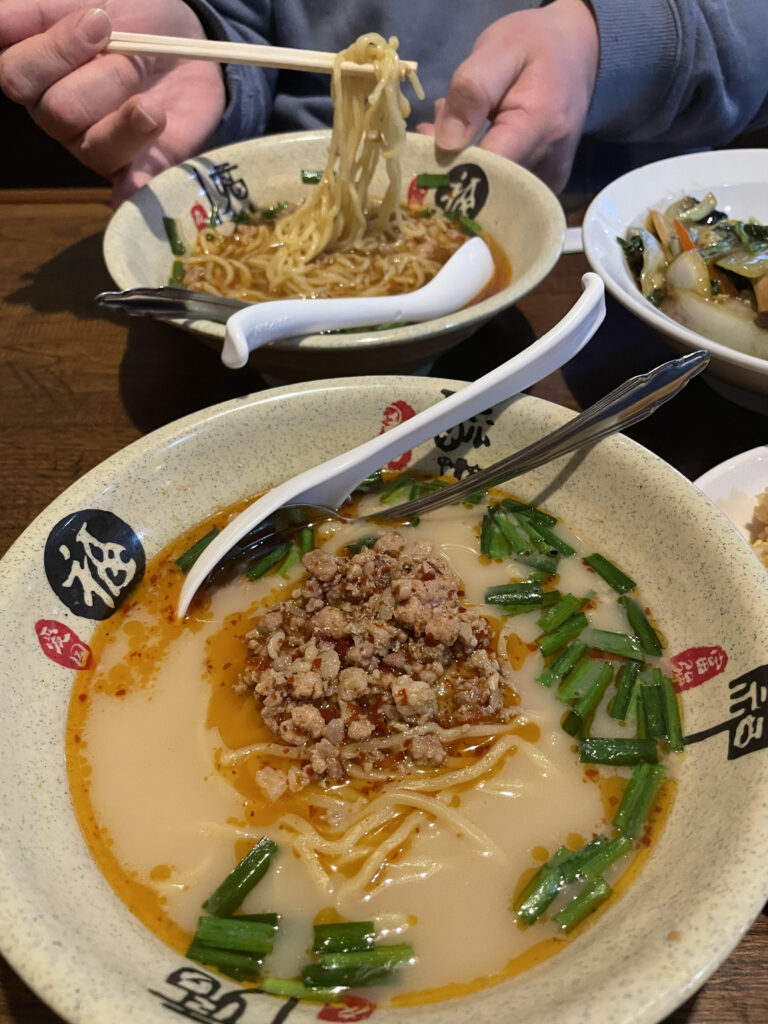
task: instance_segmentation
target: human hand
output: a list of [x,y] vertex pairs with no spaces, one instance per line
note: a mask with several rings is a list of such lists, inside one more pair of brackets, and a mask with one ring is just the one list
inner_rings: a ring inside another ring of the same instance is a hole
[[86,0],[1,0],[0,11],[0,88],[9,98],[24,105],[43,130],[66,147],[82,163],[113,182],[113,202],[121,201],[160,171],[199,150],[219,122],[226,103],[222,72],[216,64],[159,57],[130,57],[102,52],[112,29],[204,38],[203,29],[194,13],[180,0],[105,0],[101,9],[89,7]]
[[454,72],[447,95],[435,103],[435,123],[418,125],[419,132],[435,135],[436,146],[449,152],[459,151],[479,134],[487,120],[491,125],[478,145],[527,166],[558,192],[566,185],[594,88],[597,73],[599,50],[598,30],[590,6],[583,0],[558,0],[543,8],[509,14],[490,25],[478,38],[469,57]]

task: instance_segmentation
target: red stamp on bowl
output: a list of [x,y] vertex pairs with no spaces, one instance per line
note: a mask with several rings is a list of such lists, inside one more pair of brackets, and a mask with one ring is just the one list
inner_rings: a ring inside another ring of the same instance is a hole
[[76,670],[80,670],[87,667],[91,659],[91,650],[87,643],[81,640],[73,630],[56,620],[38,620],[35,624],[35,630],[42,650],[50,659],[63,667]]
[[[415,415],[415,411],[411,405],[402,400],[395,400],[384,409],[382,417],[381,433],[409,419]],[[411,462],[412,452],[409,450],[387,464],[387,468],[395,471],[404,469]]]
[[673,673],[675,689],[679,692],[696,687],[724,671],[728,663],[728,655],[720,645],[692,647],[672,657]]

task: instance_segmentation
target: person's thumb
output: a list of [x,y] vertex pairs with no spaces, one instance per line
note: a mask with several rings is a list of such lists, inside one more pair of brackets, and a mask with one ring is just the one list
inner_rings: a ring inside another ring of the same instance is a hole
[[470,144],[483,128],[492,105],[492,101],[473,74],[469,62],[465,62],[455,73],[445,98],[436,104],[434,133],[436,145],[440,148],[450,152],[459,150]]

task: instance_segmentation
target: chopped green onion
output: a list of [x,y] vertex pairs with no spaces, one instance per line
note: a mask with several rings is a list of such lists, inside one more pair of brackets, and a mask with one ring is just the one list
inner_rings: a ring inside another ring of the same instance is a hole
[[174,260],[172,267],[172,272],[169,280],[169,284],[174,285],[181,285],[184,277],[184,266],[181,260]]
[[469,235],[473,236],[481,234],[483,229],[478,222],[466,215],[461,215],[459,218],[459,222],[462,229]]
[[276,219],[281,213],[287,209],[288,205],[287,201],[279,201],[268,208],[261,211],[261,215],[262,219],[269,220]]
[[564,595],[559,601],[537,620],[539,627],[546,633],[552,632],[587,605],[595,593],[590,591],[585,597],[577,597],[571,593]]
[[612,890],[609,884],[602,878],[597,878],[587,886],[553,917],[553,921],[568,933],[579,924],[611,895]]
[[489,506],[489,514],[497,525],[506,539],[512,551],[517,555],[528,555],[533,553],[533,547],[520,532],[510,518],[499,505]]
[[642,720],[644,724],[644,732],[647,737],[654,739],[666,739],[664,700],[660,670],[654,669],[651,673],[651,680],[641,678],[637,692],[638,708],[642,705],[642,712],[638,712],[638,721]]
[[374,946],[375,934],[373,921],[350,921],[346,922],[337,922],[313,926],[313,952],[319,954],[360,951],[370,949]]
[[617,690],[608,709],[609,716],[626,722],[635,685],[640,669],[639,662],[632,661],[622,665],[617,676]]
[[186,254],[186,248],[179,232],[177,221],[173,218],[164,216],[162,219],[164,228],[173,254],[178,256]]
[[558,657],[554,662],[537,677],[537,681],[550,688],[554,683],[559,683],[571,670],[585,653],[587,649],[587,645],[579,641],[575,641],[564,651]]
[[630,837],[622,835],[612,839],[593,852],[592,856],[581,865],[581,874],[588,879],[594,879],[600,876],[617,860],[628,852],[633,845]]
[[288,553],[291,546],[291,542],[287,541],[280,544],[270,552],[252,564],[246,571],[245,575],[254,580],[259,579],[277,566]]
[[379,496],[380,501],[384,504],[393,504],[401,499],[410,500],[411,491],[414,486],[418,486],[414,478],[406,474],[401,474],[395,478],[382,489]]
[[262,959],[252,954],[208,946],[194,939],[186,951],[186,957],[199,963],[216,968],[228,976],[240,981],[254,980],[260,976],[262,967]]
[[301,172],[301,183],[315,185],[321,183],[323,175],[323,170],[307,170],[303,169]]
[[487,491],[483,490],[474,493],[462,499],[462,503],[471,507],[480,504],[484,499],[486,497]]
[[664,289],[660,287],[655,287],[648,296],[648,301],[653,305],[658,308],[665,297],[665,293]]
[[504,507],[517,515],[521,515],[528,519],[540,530],[542,526],[549,527],[557,525],[558,519],[539,508],[510,498],[505,498],[501,503]]
[[657,634],[651,625],[639,603],[624,593],[619,599],[625,611],[630,626],[636,635],[644,651],[648,654],[654,656],[660,656],[662,652],[662,646]]
[[416,182],[418,188],[423,189],[437,188],[451,185],[451,179],[447,173],[422,173],[417,175]]
[[640,762],[635,769],[626,787],[620,804],[612,823],[623,834],[633,839],[638,837],[642,831],[646,816],[664,774],[664,766]]
[[567,717],[563,725],[564,730],[574,736],[579,735],[583,736],[586,725],[596,709],[613,677],[613,667],[610,663],[604,661],[600,667],[597,677],[592,681],[588,689],[579,699]]
[[578,613],[557,629],[541,637],[536,641],[542,654],[546,656],[553,654],[578,636],[588,625],[587,617],[582,613]]
[[304,967],[301,971],[301,979],[304,985],[308,988],[339,990],[349,988],[358,988],[376,984],[389,976],[391,972],[391,967],[372,963],[350,968],[332,968],[320,963],[314,963]]
[[563,703],[569,704],[583,692],[587,692],[600,670],[600,663],[588,655],[583,655],[569,673],[565,676],[564,681],[557,694],[557,698]]
[[514,912],[526,924],[533,924],[554,900],[563,885],[562,865],[570,858],[572,852],[563,846],[539,869],[518,897],[513,906]]
[[191,547],[175,560],[175,563],[182,572],[188,572],[205,549],[213,540],[219,532],[218,527],[213,527],[211,530],[195,542]]
[[482,521],[480,550],[482,554],[492,559],[499,559],[507,557],[511,551],[511,547],[492,515],[486,514]]
[[684,740],[677,696],[672,679],[663,675],[662,680],[667,741],[671,750],[678,752],[684,750]]
[[352,554],[358,553],[365,547],[372,548],[376,541],[379,539],[379,535],[373,534],[367,534],[345,545],[344,550]]
[[248,894],[265,874],[277,849],[277,845],[267,837],[262,837],[258,842],[216,889],[203,905],[203,909],[216,916],[229,916],[239,907]]
[[523,516],[518,514],[514,514],[515,520],[518,526],[536,550],[542,553],[553,553],[552,546],[545,539],[537,528]]
[[354,490],[355,493],[360,492],[369,492],[379,490],[383,485],[382,470],[376,470],[363,480]]
[[593,628],[585,634],[584,639],[590,647],[611,654],[643,662],[645,658],[640,642],[636,637],[623,633],[619,633]]
[[485,602],[489,604],[498,604],[539,605],[543,598],[543,593],[541,583],[537,581],[527,580],[514,584],[506,584],[490,587],[486,591],[484,597]]
[[649,738],[613,738],[592,737],[583,739],[580,745],[579,752],[579,758],[582,763],[592,763],[616,765],[633,765],[645,762],[656,764],[658,760],[658,753],[656,742]]
[[607,559],[598,552],[584,558],[583,562],[591,568],[600,576],[616,591],[621,594],[625,593],[636,588],[636,583]]
[[338,999],[340,990],[344,985],[326,989],[306,987],[301,981],[294,979],[287,979],[270,976],[261,980],[259,987],[260,991],[290,999],[320,1001],[329,1003]]
[[415,959],[413,947],[409,942],[389,945],[378,945],[359,950],[349,951],[334,951],[322,952],[321,961],[322,966],[333,969],[342,969],[362,967],[367,967],[373,965],[390,969],[396,965],[412,963]]
[[258,922],[270,925],[274,932],[277,928],[279,923],[280,915],[274,912],[267,912],[265,913],[239,914],[236,919],[240,921],[247,921]]
[[434,207],[424,207],[419,211],[419,216],[424,219],[429,219],[433,217],[437,212]]
[[272,953],[275,929],[271,924],[246,920],[239,917],[210,916],[199,918],[195,935],[195,940],[208,946],[235,951],[262,954]]

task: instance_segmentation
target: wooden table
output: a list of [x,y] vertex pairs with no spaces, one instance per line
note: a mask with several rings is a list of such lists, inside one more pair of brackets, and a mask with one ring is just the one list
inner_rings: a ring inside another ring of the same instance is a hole
[[[95,307],[92,296],[111,285],[101,258],[101,233],[108,219],[107,193],[99,190],[41,191],[0,191],[0,342],[3,351],[0,375],[0,555],[48,503],[89,469],[140,436],[183,415],[266,386],[255,370],[227,371],[213,349],[174,328],[147,320],[108,318]],[[724,400],[698,378],[674,401],[628,433],[691,478],[732,455],[765,442],[768,421]],[[607,320],[584,352],[532,389],[532,393],[576,409],[583,408],[630,375],[647,370],[674,355],[662,339],[610,301]],[[566,255],[542,285],[477,336],[441,358],[432,370],[435,376],[473,380],[558,321],[578,296],[580,276],[588,267],[582,254]],[[678,1024],[763,1024],[768,1018],[768,916],[762,912],[739,946],[701,990],[667,1019]],[[0,957],[0,1024],[61,1024],[60,1019],[39,1000]]]

